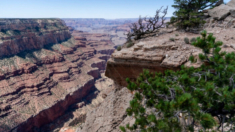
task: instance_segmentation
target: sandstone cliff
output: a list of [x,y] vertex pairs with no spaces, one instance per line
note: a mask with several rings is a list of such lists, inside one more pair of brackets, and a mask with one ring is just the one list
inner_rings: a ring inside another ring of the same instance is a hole
[[[125,80],[127,77],[133,80],[144,70],[142,69],[148,69],[153,72],[159,71],[163,71],[167,69],[171,69],[176,70],[183,64],[187,66],[192,66],[196,67],[200,66],[200,62],[192,65],[188,60],[188,59],[191,54],[195,56],[201,52],[198,48],[184,42],[184,38],[188,37],[190,41],[193,38],[199,37],[201,35],[197,33],[190,33],[177,31],[174,29],[170,28],[168,29],[161,29],[158,33],[149,35],[142,39],[134,42],[134,46],[127,48],[123,47],[122,51],[116,51],[112,54],[111,58],[107,63],[107,69],[105,75],[110,78],[114,80],[118,83],[125,86],[126,84]],[[213,33],[217,41],[221,41],[225,44],[222,47],[222,51],[232,52],[235,48],[235,19],[234,14],[232,9],[235,9],[235,5],[231,7],[233,0],[226,5],[221,5],[211,10],[204,11],[209,13],[205,13],[205,19],[206,23],[203,28],[209,33]],[[223,17],[223,20],[218,19]]]
[[78,103],[91,92],[96,80],[101,77],[100,73],[102,73],[105,68],[106,60],[113,50],[111,43],[102,43],[98,46],[108,47],[107,50],[96,50],[96,46],[86,45],[94,43],[89,41],[84,37],[72,37],[67,27],[62,20],[58,19],[0,19],[0,33],[1,37],[0,42],[0,57],[1,55],[0,64],[0,119],[0,131],[17,131],[22,132],[33,131],[37,131],[43,126],[55,120],[66,112],[71,105]]
[[71,35],[68,31],[68,27],[66,27],[63,21],[59,19],[0,19],[0,32],[1,30],[0,37],[1,38],[0,45],[0,57],[5,56],[14,55],[23,51],[35,49],[39,49],[43,47],[45,45],[59,43],[69,39]]

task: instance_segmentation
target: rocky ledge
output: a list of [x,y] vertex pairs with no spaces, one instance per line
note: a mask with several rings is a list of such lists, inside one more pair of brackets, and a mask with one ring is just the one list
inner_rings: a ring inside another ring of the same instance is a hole
[[[135,79],[144,69],[148,69],[153,72],[159,71],[163,71],[167,69],[178,70],[181,65],[187,63],[188,59],[191,54],[197,54],[201,52],[201,50],[191,45],[184,43],[183,39],[185,36],[185,34],[175,31],[175,32],[169,30],[165,30],[161,32],[166,34],[147,38],[137,42],[132,47],[128,48],[124,48],[120,51],[115,51],[110,58],[107,63],[107,67],[105,75],[111,78],[124,87],[126,85],[125,78]],[[174,41],[169,40],[169,38],[173,38],[174,36]],[[179,36],[175,36],[176,32]],[[171,31],[173,33],[167,33]]]
[[[195,64],[191,64],[188,60],[189,56],[194,54],[195,58],[202,51],[195,47],[190,44],[191,42],[188,44],[185,43],[184,38],[187,37],[189,41],[193,38],[199,37],[201,34],[195,33],[180,32],[172,28],[162,29],[157,33],[146,36],[142,39],[134,42],[134,46],[127,48],[123,45],[121,51],[115,51],[111,56],[107,63],[107,67],[105,75],[110,78],[111,78],[119,84],[126,87],[126,83],[125,79],[128,78],[135,80],[138,76],[144,69],[148,69],[153,72],[159,71],[163,71],[167,69],[175,70],[179,69],[181,65],[192,66],[197,67],[201,65],[201,62],[199,61]],[[235,49],[235,18],[233,9],[235,9],[235,0],[232,0],[226,5],[221,4],[213,9],[204,11],[209,13],[205,13],[205,19],[206,23],[203,28],[203,30],[207,30],[207,33],[212,33],[216,37],[216,41],[221,41],[225,44],[222,47],[222,51],[233,52]]]
[[[104,71],[107,58],[114,49],[112,48],[111,43],[100,43],[100,45],[94,46],[90,46],[93,42],[88,41],[85,37],[72,37],[67,27],[65,26],[63,21],[58,19],[1,19],[0,22],[1,35],[0,44],[0,57],[1,55],[0,64],[0,131],[15,131],[24,132],[37,131],[43,126],[55,120],[66,112],[71,105],[78,103],[92,91],[96,79],[100,78],[100,74]],[[96,50],[96,47],[104,47],[104,51],[98,52],[102,50]]]

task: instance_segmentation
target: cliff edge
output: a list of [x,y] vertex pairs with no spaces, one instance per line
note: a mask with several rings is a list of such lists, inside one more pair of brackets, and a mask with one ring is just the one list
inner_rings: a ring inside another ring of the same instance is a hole
[[[132,124],[135,120],[133,118],[126,115],[125,110],[129,105],[129,102],[132,98],[133,94],[128,91],[126,87],[122,87],[127,85],[125,80],[127,77],[134,81],[144,69],[148,69],[153,72],[162,72],[168,69],[179,70],[181,65],[198,67],[202,64],[199,60],[196,64],[192,63],[188,60],[190,55],[196,56],[200,53],[202,53],[201,49],[197,48],[192,45],[191,39],[201,36],[197,33],[180,32],[173,28],[162,28],[159,32],[144,36],[142,39],[135,41],[133,47],[127,48],[125,44],[120,51],[115,50],[110,59],[108,60],[105,75],[115,81],[116,84],[120,85],[119,87],[115,87],[113,91],[107,95],[106,99],[98,108],[89,111],[85,123],[75,130],[78,132],[85,132],[89,131],[104,132],[121,132],[118,126],[124,126],[128,123]],[[206,23],[203,28],[203,29],[207,30],[207,33],[213,33],[216,38],[216,41],[223,41],[222,51],[231,52],[235,52],[235,19],[233,11],[227,6],[232,6],[234,10],[235,5],[233,0],[229,3],[231,4],[223,5],[223,4],[217,7],[212,10],[207,10],[205,14],[205,19]],[[218,11],[217,16],[212,16],[207,12],[211,12],[215,15]],[[189,42],[185,42],[185,38],[189,38]]]

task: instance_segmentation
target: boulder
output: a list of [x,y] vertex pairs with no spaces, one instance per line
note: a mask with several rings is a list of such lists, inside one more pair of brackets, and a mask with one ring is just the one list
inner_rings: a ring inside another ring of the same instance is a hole
[[209,15],[215,19],[220,20],[221,20],[228,16],[230,12],[230,10],[235,9],[227,5],[221,4],[221,5],[212,9],[208,11]]
[[233,7],[235,8],[235,0],[231,0],[231,1],[227,3],[228,6]]

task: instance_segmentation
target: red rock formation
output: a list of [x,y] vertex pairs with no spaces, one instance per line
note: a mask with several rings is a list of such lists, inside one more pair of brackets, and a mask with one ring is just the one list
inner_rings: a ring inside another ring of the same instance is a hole
[[[1,59],[0,60],[0,125],[0,131],[18,131],[20,132],[35,131],[44,125],[54,121],[54,120],[63,115],[70,105],[80,102],[82,99],[90,93],[91,89],[94,85],[95,79],[98,79],[105,68],[105,64],[108,57],[101,57],[99,56],[110,55],[113,50],[111,43],[106,42],[98,44],[97,46],[89,46],[90,42],[84,37],[80,36],[73,38],[66,27],[60,19],[25,19],[21,20],[13,19],[8,20],[3,19],[0,28],[7,32],[7,33],[17,29],[20,35],[13,34],[9,37],[6,37],[5,31],[0,33],[3,37],[1,38],[2,42],[0,49],[5,49],[4,52],[0,52]],[[105,50],[100,53],[95,47],[104,47]]]
[[2,41],[0,43],[0,57],[5,56],[14,55],[21,52],[26,50],[39,49],[43,47],[45,45],[59,43],[64,41],[70,38],[72,36],[71,35],[68,30],[68,27],[65,26],[62,20],[58,19],[1,19],[0,22],[1,23],[0,28],[1,32],[0,36]]

